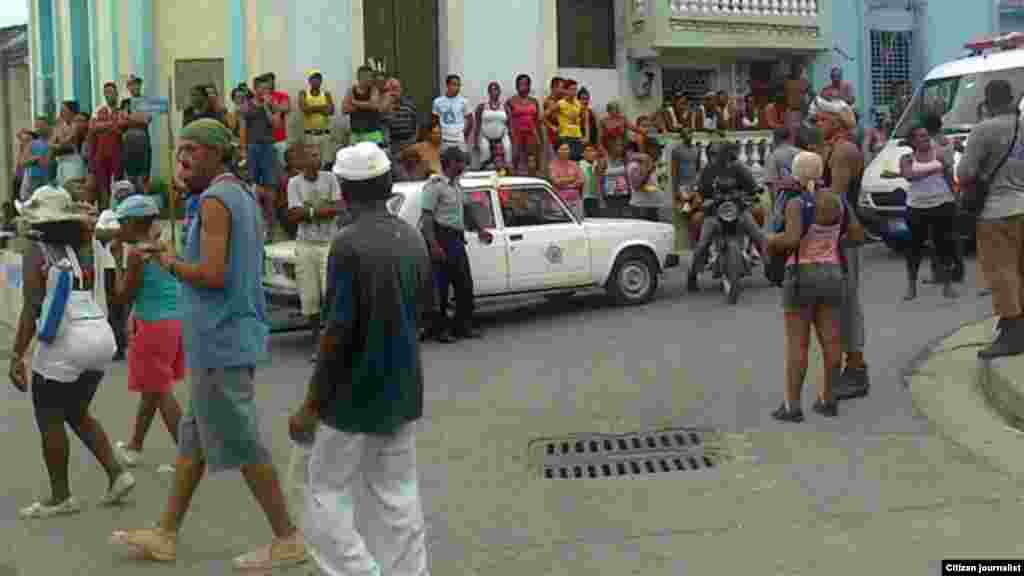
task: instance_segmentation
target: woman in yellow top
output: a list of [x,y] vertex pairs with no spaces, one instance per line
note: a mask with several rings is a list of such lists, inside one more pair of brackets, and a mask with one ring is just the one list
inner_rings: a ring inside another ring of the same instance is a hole
[[321,89],[322,83],[322,73],[318,70],[311,70],[308,75],[309,90],[300,91],[298,100],[300,108],[303,114],[305,144],[319,147],[321,159],[328,163],[333,161],[335,152],[331,136],[331,123],[332,117],[335,113],[335,106],[331,92]]
[[588,126],[583,121],[583,105],[579,100],[577,94],[577,84],[575,80],[564,80],[561,99],[551,108],[552,120],[557,120],[559,142],[569,144],[570,154],[570,159],[577,162],[582,158],[583,150],[583,143],[588,137]]

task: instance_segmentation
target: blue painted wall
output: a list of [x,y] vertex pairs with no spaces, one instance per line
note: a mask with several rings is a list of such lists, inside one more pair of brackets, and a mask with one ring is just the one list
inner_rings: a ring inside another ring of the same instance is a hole
[[[134,73],[143,77],[143,94],[151,96],[167,96],[168,85],[161,77],[161,72],[153,43],[154,33],[154,23],[153,0],[130,0],[129,5],[128,17],[130,21],[128,24],[133,42],[129,45],[131,49]],[[160,115],[154,115],[150,123],[149,132],[152,148],[155,154],[167,153],[160,146],[160,136],[163,123],[168,120]],[[151,162],[151,179],[160,178],[162,164],[161,159],[157,157]]]
[[[975,38],[995,33],[999,25],[999,16],[993,1],[971,0],[971,9],[966,9],[961,0],[933,0],[907,22],[915,22],[911,28],[923,44],[922,60],[913,68],[920,77],[913,79],[915,88],[931,68],[962,55],[964,44]],[[850,0],[834,0],[832,5],[833,23],[833,46],[855,59],[850,61],[835,50],[816,56],[812,80],[815,88],[819,89],[828,83],[830,69],[834,64],[842,67],[845,79],[854,85],[858,111],[863,115],[871,104],[869,69],[870,48],[867,44],[866,28],[870,22],[863,3]],[[907,4],[901,2],[890,2],[888,9],[903,10]],[[876,14],[874,27],[882,24]],[[1024,31],[1024,16],[1020,21]]]
[[933,67],[962,55],[964,51],[964,44],[979,37],[994,34],[998,31],[998,14],[994,3],[990,1],[978,1],[974,0],[968,10],[965,3],[958,1],[951,2],[933,1],[928,3],[925,28],[928,36],[928,47],[925,68],[925,73]]
[[35,73],[37,86],[36,105],[35,113],[39,115],[48,113],[47,107],[56,97],[56,93],[54,73],[55,69],[55,51],[56,53],[52,4],[50,0],[39,0],[38,5],[39,47],[39,59]]
[[98,20],[100,16],[96,11],[96,0],[87,0],[88,26],[90,41],[89,53],[92,61],[91,71],[91,82],[90,101],[97,92],[97,88],[102,85],[102,80],[98,78],[100,69],[99,48],[100,40],[98,36]]
[[73,86],[68,99],[77,99],[82,109],[91,110],[93,106],[93,92],[91,64],[92,60],[89,56],[92,52],[88,12],[89,12],[88,0],[69,0],[70,14],[71,50],[74,56],[72,66]]
[[867,86],[862,77],[863,59],[868,56],[863,48],[864,40],[863,9],[861,2],[843,1],[832,1],[833,24],[832,28],[833,40],[832,50],[817,57],[814,62],[812,81],[814,87],[819,90],[829,82],[829,77],[832,66],[840,66],[843,72],[844,79],[853,83],[858,108],[860,109],[867,95]]
[[[61,15],[57,9],[57,3],[61,0],[42,0],[51,4],[52,33],[54,54],[53,93],[53,104],[54,106],[62,100],[66,98],[64,83],[64,69],[62,39],[64,26]],[[54,115],[58,109],[46,110],[46,113]]]

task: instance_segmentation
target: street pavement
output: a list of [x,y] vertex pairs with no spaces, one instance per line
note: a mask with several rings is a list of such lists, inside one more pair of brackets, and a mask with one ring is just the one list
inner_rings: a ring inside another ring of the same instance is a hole
[[[613,308],[599,295],[582,295],[564,304],[528,299],[481,305],[486,338],[449,345],[426,344],[426,412],[418,438],[419,467],[433,574],[739,574],[747,571],[770,574],[938,574],[941,558],[1022,555],[1018,526],[1023,502],[1015,478],[958,440],[956,433],[922,416],[914,404],[943,408],[941,396],[914,400],[904,378],[927,345],[990,312],[988,300],[977,296],[973,261],[959,301],[944,301],[936,286],[923,287],[916,302],[903,303],[903,262],[880,245],[866,248],[863,291],[872,395],[841,404],[839,419],[826,420],[809,411],[821,364],[815,352],[804,395],[804,424],[775,423],[769,415],[782,399],[784,342],[778,292],[760,279],[749,282],[738,306],[730,307],[707,278],[702,293],[686,294],[680,269],[668,272],[659,299],[644,307]],[[28,522],[17,519],[17,509],[47,492],[29,398],[4,385],[0,448],[8,458],[0,504],[0,576],[56,574],[226,574],[233,556],[269,539],[268,527],[237,472],[209,478],[200,488],[181,537],[176,565],[144,567],[106,545],[111,530],[147,525],[159,517],[171,478],[155,469],[174,460],[173,444],[157,419],[150,433],[136,491],[128,504],[112,510],[95,507],[105,487],[103,474],[81,445],[72,440],[72,489],[88,506],[79,516]],[[713,469],[619,479],[546,480],[527,459],[530,441],[578,433],[619,433],[692,426],[718,429],[734,461]],[[312,344],[306,334],[285,334],[272,339],[273,360],[259,370],[257,394],[277,464],[286,468],[291,453],[285,419],[305,390]],[[111,368],[93,407],[113,440],[127,439],[137,399],[127,392],[124,364]],[[310,566],[281,573],[313,574]],[[945,380],[933,390],[959,384]]]

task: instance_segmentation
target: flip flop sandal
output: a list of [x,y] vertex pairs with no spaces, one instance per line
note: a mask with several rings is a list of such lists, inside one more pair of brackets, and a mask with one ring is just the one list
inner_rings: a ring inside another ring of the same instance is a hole
[[160,562],[174,562],[176,558],[176,541],[172,538],[166,541],[157,527],[133,531],[114,531],[109,540],[111,544],[125,547],[137,554],[147,559]]
[[288,540],[276,540],[272,544],[266,545],[246,554],[236,557],[233,561],[233,565],[237,570],[246,571],[258,570],[263,571],[303,564],[310,558],[304,542],[300,537],[296,536],[294,541]]

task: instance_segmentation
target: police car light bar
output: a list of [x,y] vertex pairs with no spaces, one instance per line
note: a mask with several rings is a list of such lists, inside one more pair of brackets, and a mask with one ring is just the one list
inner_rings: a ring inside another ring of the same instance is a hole
[[1024,33],[1018,32],[1012,32],[1007,34],[976,40],[965,44],[965,48],[976,54],[980,54],[990,50],[1000,49],[1003,50],[1010,50],[1024,47]]

